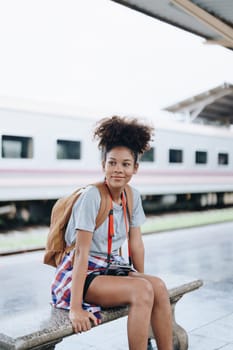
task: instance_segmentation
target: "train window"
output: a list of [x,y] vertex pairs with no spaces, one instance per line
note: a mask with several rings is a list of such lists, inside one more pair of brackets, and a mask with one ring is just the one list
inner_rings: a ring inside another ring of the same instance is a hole
[[74,160],[81,159],[81,142],[79,141],[61,140],[57,140],[57,159],[65,159]]
[[145,162],[153,162],[155,159],[155,151],[154,147],[151,147],[151,149],[145,152],[140,159],[140,161]]
[[2,148],[1,150],[2,158],[32,158],[33,156],[33,139],[30,137],[15,136],[9,135],[2,135]]
[[203,151],[196,151],[195,154],[195,163],[198,164],[207,164],[207,152]]
[[169,162],[172,163],[182,163],[183,161],[183,152],[182,150],[174,149],[169,149]]
[[228,165],[228,154],[226,153],[218,153],[218,164],[221,165]]

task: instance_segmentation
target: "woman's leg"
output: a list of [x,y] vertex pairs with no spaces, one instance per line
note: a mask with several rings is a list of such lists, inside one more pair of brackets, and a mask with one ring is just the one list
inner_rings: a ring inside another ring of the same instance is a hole
[[163,281],[158,278],[153,276],[136,273],[132,273],[132,275],[140,278],[145,279],[150,282],[153,289],[154,299],[152,311],[151,316],[151,324],[154,335],[156,340],[157,346],[159,350],[173,350],[172,339],[172,313],[168,294],[167,289]]
[[129,305],[128,322],[128,334],[129,350],[147,350],[148,331],[151,319],[151,315],[154,301],[154,291],[151,282],[141,278],[113,276],[97,276],[92,282],[87,291],[85,301],[89,303],[94,303],[106,307],[112,307],[122,305]]

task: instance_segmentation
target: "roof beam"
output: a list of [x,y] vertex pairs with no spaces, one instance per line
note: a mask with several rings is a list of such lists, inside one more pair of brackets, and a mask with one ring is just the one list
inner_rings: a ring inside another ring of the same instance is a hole
[[204,44],[219,45],[229,48],[233,49],[233,41],[229,42],[231,41],[224,39],[207,39],[204,43]]
[[173,105],[165,108],[163,109],[172,112],[177,112],[181,113],[185,111],[185,113],[187,109],[190,110],[198,109],[201,107],[205,108],[204,107],[212,103],[218,99],[225,96],[229,93],[226,89],[218,89],[218,90],[214,92],[213,89],[204,93],[197,95]]
[[226,41],[232,45],[233,45],[233,28],[222,21],[201,8],[197,5],[193,3],[189,0],[169,0],[175,5],[176,5],[186,12],[197,18],[197,19],[205,24],[222,36]]

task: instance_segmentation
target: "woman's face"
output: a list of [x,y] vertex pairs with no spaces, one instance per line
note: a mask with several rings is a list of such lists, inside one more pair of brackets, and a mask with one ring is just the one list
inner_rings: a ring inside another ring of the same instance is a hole
[[126,147],[121,146],[117,146],[110,150],[106,155],[106,159],[103,163],[103,167],[108,185],[114,189],[123,189],[125,185],[129,182],[132,177],[137,171],[138,167],[138,163],[135,164],[133,155],[131,151]]

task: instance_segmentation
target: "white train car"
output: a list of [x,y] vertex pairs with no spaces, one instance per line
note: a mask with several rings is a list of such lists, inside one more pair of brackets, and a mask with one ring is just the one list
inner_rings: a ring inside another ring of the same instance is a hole
[[142,162],[142,170],[138,178],[137,185],[140,183],[140,189],[142,194],[148,195],[152,194],[151,201],[152,209],[157,203],[159,207],[163,202],[164,206],[179,203],[185,206],[190,206],[202,207],[229,204],[233,204],[233,133],[230,129],[196,124],[176,123],[163,124],[155,122],[156,131],[153,149],[154,162]]
[[41,114],[34,114],[23,112],[9,111],[5,111],[3,116],[1,116],[1,142],[0,179],[0,201],[14,200],[43,199],[53,199],[66,194],[77,186],[83,185],[87,181],[93,181],[100,172],[99,161],[99,153],[91,138],[91,130],[95,121],[85,118],[66,117]]
[[[96,121],[94,119],[55,114],[13,109],[0,109],[0,145],[1,149],[0,160],[0,213],[23,218],[27,221],[31,217],[42,217],[49,210],[56,199],[68,194],[76,188],[102,179],[103,175],[101,167],[100,156],[96,143],[92,139],[92,131]],[[139,173],[132,179],[132,184],[139,189],[143,197],[145,209],[157,209],[172,206],[194,206],[203,207],[233,203],[233,133],[230,129],[173,122],[166,123],[155,122],[155,135],[151,150],[145,154],[141,160]]]

